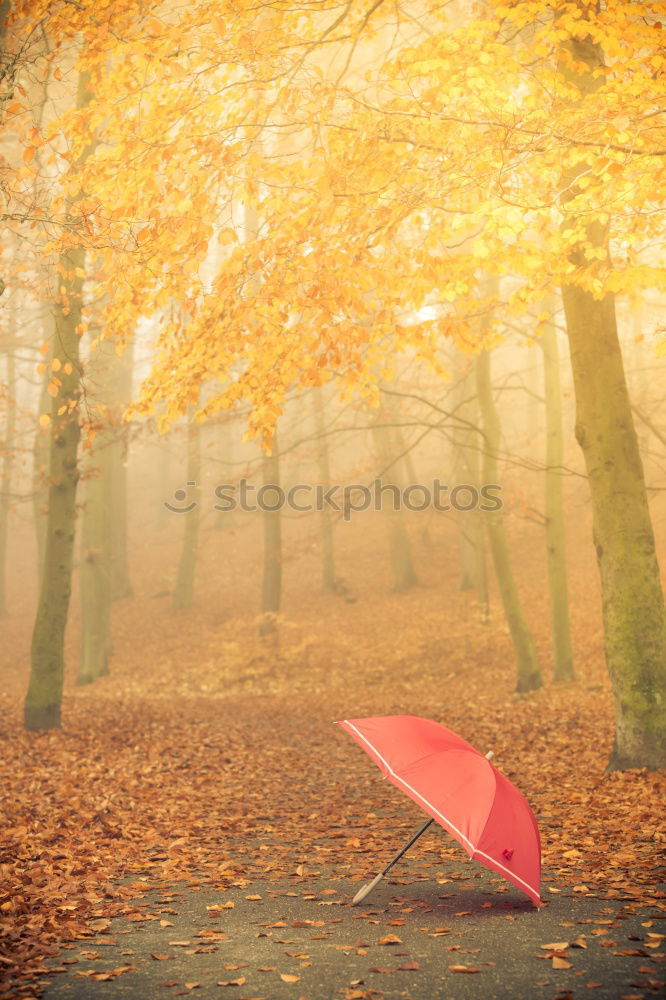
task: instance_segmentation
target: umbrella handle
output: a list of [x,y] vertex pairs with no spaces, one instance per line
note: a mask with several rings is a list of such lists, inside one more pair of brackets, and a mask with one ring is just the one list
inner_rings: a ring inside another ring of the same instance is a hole
[[409,841],[394,857],[379,874],[369,883],[361,888],[352,901],[352,905],[355,905],[363,900],[376,886],[383,877],[393,866],[407,851],[434,821],[433,819],[429,819],[413,836]]
[[376,886],[383,878],[383,873],[379,873],[370,883],[364,885],[354,897],[352,901],[352,905],[356,905],[362,901]]
[[[362,887],[354,897],[351,905],[356,905],[364,900],[377,885],[381,881],[383,877],[435,820],[431,818],[421,827],[405,846],[396,855],[380,873],[369,883]],[[492,750],[486,753],[485,757],[490,761],[495,756]]]

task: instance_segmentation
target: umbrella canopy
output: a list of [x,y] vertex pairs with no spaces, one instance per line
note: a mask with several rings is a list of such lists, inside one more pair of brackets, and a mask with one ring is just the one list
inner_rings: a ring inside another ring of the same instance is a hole
[[539,907],[540,903],[540,838],[535,816],[522,794],[487,758],[454,732],[431,720],[414,716],[384,716],[340,721],[339,725],[351,735],[376,763],[386,778],[403,791],[462,845],[468,855],[511,882]]

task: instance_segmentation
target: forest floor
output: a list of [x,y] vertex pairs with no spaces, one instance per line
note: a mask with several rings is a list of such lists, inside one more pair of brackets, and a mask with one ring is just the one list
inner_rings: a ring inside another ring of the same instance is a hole
[[[60,731],[28,735],[21,729],[21,704],[27,678],[25,649],[32,607],[28,599],[4,630],[5,690],[0,696],[3,772],[0,871],[0,997],[162,996],[206,993],[267,1000],[461,997],[649,997],[663,989],[665,895],[657,863],[666,839],[663,772],[605,773],[613,732],[612,700],[603,662],[596,582],[590,561],[572,572],[572,609],[579,680],[556,686],[548,678],[547,597],[531,544],[525,543],[524,597],[546,676],[543,688],[526,696],[516,695],[510,641],[496,599],[485,625],[469,594],[457,592],[449,538],[431,540],[421,586],[406,594],[393,594],[369,555],[351,598],[320,595],[313,569],[293,575],[277,637],[260,641],[253,616],[243,616],[244,586],[225,562],[219,589],[211,585],[190,611],[174,614],[156,573],[114,608],[114,651],[110,676],[78,689],[69,670]],[[540,821],[544,867],[543,908],[538,912],[513,887],[471,862],[441,830],[427,833],[361,908],[350,908],[350,898],[410,836],[423,817],[334,722],[343,718],[395,713],[422,715],[443,722],[485,752],[524,792]],[[76,621],[68,639],[68,662],[76,662]]]

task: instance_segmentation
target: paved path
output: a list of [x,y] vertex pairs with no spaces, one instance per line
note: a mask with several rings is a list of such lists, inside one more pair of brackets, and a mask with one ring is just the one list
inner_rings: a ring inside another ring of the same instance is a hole
[[[348,905],[360,883],[328,875],[217,890],[210,887],[164,886],[153,881],[129,917],[98,921],[97,935],[62,949],[45,992],[46,1000],[95,1000],[125,998],[152,1000],[181,996],[274,1000],[377,1000],[381,997],[409,1000],[507,1000],[650,997],[663,993],[664,921],[666,906],[662,894],[651,906],[624,899],[591,898],[553,880],[544,884],[545,907],[538,911],[518,893],[475,864],[465,865],[438,882],[422,877],[415,865],[406,864],[398,879],[382,883],[360,908]],[[549,952],[545,944],[569,945]]]

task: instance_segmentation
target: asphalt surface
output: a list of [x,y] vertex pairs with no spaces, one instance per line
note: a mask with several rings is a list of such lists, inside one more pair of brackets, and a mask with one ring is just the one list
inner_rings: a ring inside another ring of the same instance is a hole
[[49,980],[43,980],[46,1000],[100,1000],[104,998],[166,998],[185,995],[271,1000],[377,1000],[381,997],[411,1000],[474,1000],[588,997],[610,1000],[664,995],[663,971],[666,904],[663,892],[651,904],[639,903],[628,894],[616,899],[596,898],[550,879],[542,885],[544,905],[539,911],[518,892],[472,862],[434,880],[407,863],[396,878],[384,882],[358,907],[349,905],[361,883],[329,873],[223,889],[151,882],[129,915],[97,921],[89,938],[64,946],[51,962]]

